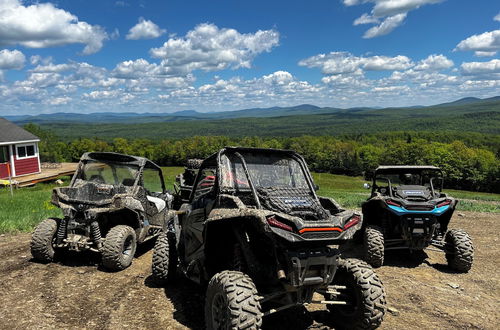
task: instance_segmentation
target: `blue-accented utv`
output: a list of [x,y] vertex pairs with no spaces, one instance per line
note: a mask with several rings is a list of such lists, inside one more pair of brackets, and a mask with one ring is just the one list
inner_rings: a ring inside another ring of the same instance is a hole
[[[374,172],[370,198],[361,205],[364,217],[363,227],[364,251],[366,261],[374,267],[378,267],[383,264],[385,251],[399,249],[422,250],[431,246],[445,252],[448,265],[455,270],[462,272],[468,272],[472,266],[473,258],[473,245],[470,237],[465,231],[458,229],[447,230],[449,223],[458,201],[442,192],[443,182],[443,174],[440,168],[432,166],[380,166]],[[369,184],[364,185],[370,189]]]

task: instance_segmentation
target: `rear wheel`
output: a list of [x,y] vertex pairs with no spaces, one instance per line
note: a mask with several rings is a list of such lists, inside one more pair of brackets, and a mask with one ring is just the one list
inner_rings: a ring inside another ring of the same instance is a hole
[[105,268],[114,271],[122,270],[128,267],[132,262],[136,249],[137,243],[135,231],[130,226],[122,225],[118,225],[112,228],[111,228],[105,238],[102,250],[102,263]]
[[217,329],[260,329],[262,324],[262,314],[260,305],[257,294],[257,290],[255,285],[250,277],[243,273],[235,271],[223,271],[213,276],[209,283],[207,290],[205,306],[205,324],[208,330]]
[[360,260],[354,259],[340,259],[338,268],[334,278],[332,284],[336,285],[345,286],[345,290],[340,289],[341,296],[333,299],[346,301],[348,305],[326,305],[331,314],[332,322],[336,325],[342,328],[357,329],[373,329],[378,327],[382,322],[386,309],[386,297],[384,288],[381,281],[371,267],[366,263]]
[[46,263],[53,261],[55,256],[54,241],[57,234],[58,224],[56,219],[48,218],[50,219],[46,219],[40,223],[38,225],[33,233],[31,242],[30,246],[32,255],[35,260]]
[[474,250],[471,238],[464,230],[456,229],[452,229],[446,233],[445,240],[446,257],[448,264],[451,268],[460,272],[467,272],[471,269],[473,261]]
[[178,259],[175,244],[175,236],[171,233],[163,232],[158,238],[155,244],[152,261],[152,276],[155,283],[160,285],[164,285],[172,281],[175,277]]
[[384,236],[381,227],[375,226],[367,226],[364,233],[364,250],[365,260],[371,265],[376,268],[382,266],[384,259]]

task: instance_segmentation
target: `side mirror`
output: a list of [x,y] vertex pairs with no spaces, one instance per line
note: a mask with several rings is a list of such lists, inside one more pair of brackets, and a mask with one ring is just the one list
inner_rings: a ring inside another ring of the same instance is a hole
[[370,189],[371,187],[372,186],[368,183],[364,183],[363,186],[365,189]]

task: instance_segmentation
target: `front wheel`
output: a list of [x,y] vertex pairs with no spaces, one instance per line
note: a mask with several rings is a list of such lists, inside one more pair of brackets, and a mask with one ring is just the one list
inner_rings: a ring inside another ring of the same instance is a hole
[[213,276],[208,285],[205,306],[205,325],[208,330],[223,329],[260,329],[262,324],[262,314],[256,287],[251,278],[242,272],[234,271],[223,271]]
[[452,229],[446,233],[445,240],[446,257],[449,267],[457,271],[466,273],[471,269],[473,261],[474,251],[472,241],[469,235],[464,230],[456,229]]
[[57,234],[58,224],[56,219],[50,218],[45,220],[38,224],[35,230],[32,235],[32,238],[30,246],[32,255],[34,259],[40,262],[47,263],[53,261],[55,256],[54,241]]
[[102,265],[109,270],[116,271],[125,269],[131,264],[136,250],[137,243],[135,231],[130,226],[122,225],[117,225],[109,230],[104,241],[102,249]]
[[157,238],[154,249],[152,260],[152,276],[155,283],[160,285],[164,285],[173,280],[175,276],[177,267],[178,259],[175,244],[175,237],[174,233],[164,232]]
[[367,226],[364,233],[364,248],[365,260],[372,266],[377,268],[383,265],[384,259],[384,236],[381,228],[377,226]]
[[347,305],[327,305],[333,322],[342,328],[357,329],[375,329],[381,324],[386,310],[386,297],[384,288],[381,281],[371,267],[366,263],[360,260],[354,259],[340,259],[337,271],[333,280],[332,285],[346,286],[346,289],[340,289],[341,295],[335,299],[345,301]]

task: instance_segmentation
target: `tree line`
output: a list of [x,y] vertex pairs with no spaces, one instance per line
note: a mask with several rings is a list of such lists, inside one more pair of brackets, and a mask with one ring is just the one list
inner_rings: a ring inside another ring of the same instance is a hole
[[[33,124],[26,124],[24,128],[41,138],[39,148],[42,162],[59,162],[78,161],[83,152],[98,151],[116,152],[146,157],[161,166],[183,166],[188,158],[205,158],[225,146],[238,146],[268,148],[289,149],[294,150],[304,157],[312,171],[356,176],[361,175],[368,177],[378,165],[433,165],[441,167],[445,174],[445,186],[449,188],[500,193],[500,163],[497,138],[479,136],[469,142],[442,135],[439,142],[421,133],[404,133],[366,134],[362,136],[317,136],[283,137],[276,138],[260,137],[231,138],[223,136],[197,136],[179,139],[168,139],[160,140],[115,138],[111,140],[105,140],[98,138],[81,138],[69,142],[64,142],[52,133]],[[482,147],[476,142],[483,138],[486,144]]]

